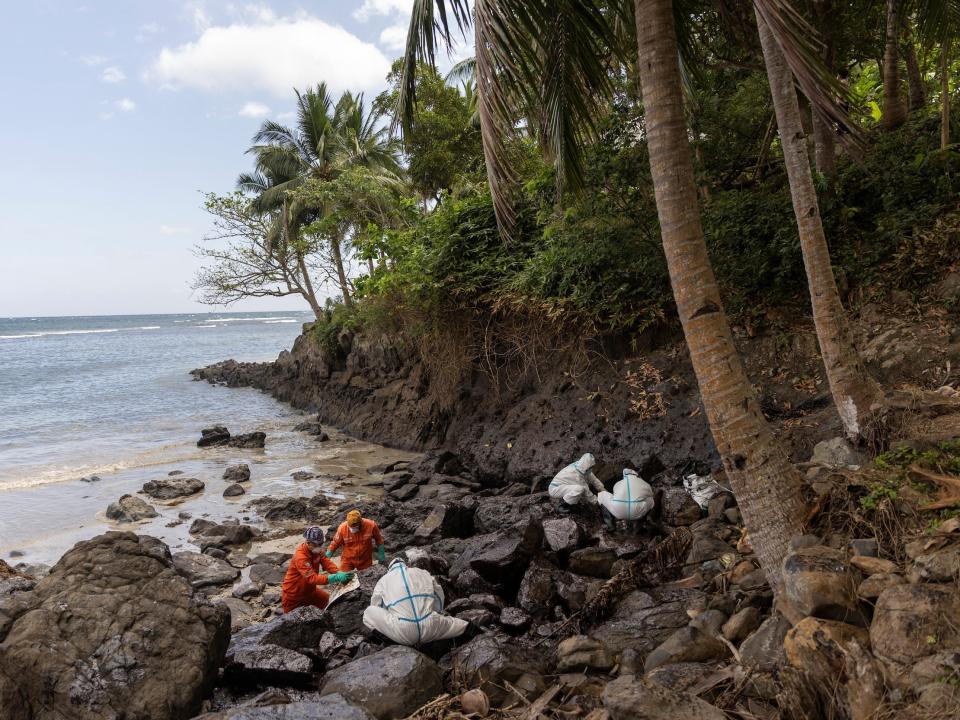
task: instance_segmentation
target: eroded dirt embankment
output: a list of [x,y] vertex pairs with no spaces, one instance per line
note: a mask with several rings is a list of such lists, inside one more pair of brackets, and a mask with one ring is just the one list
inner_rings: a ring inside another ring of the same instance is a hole
[[[649,477],[665,469],[677,472],[690,462],[713,468],[719,466],[685,349],[676,331],[644,339],[644,349],[633,351],[628,343],[586,344],[542,354],[536,363],[489,372],[481,359],[468,364],[451,390],[441,394],[430,370],[443,363],[424,362],[419,350],[395,338],[342,332],[335,343],[323,344],[308,330],[272,363],[251,364],[228,361],[193,372],[197,378],[233,386],[254,386],[299,408],[319,413],[319,419],[360,438],[407,449],[450,450],[484,483],[542,480],[583,452],[593,451],[602,463],[636,466]],[[812,328],[799,324],[790,330],[738,340],[750,376],[760,393],[764,411],[782,434],[797,462],[806,459],[814,442],[840,434]],[[907,382],[934,388],[949,380],[960,364],[960,338],[948,315],[933,313],[910,317],[900,310],[867,306],[856,321],[859,343],[870,368],[886,386]]]

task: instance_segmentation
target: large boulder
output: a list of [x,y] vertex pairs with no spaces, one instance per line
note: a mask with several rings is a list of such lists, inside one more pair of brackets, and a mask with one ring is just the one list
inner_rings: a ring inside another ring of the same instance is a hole
[[327,509],[330,504],[329,498],[321,492],[309,498],[301,497],[293,497],[277,498],[265,497],[254,500],[251,504],[265,520],[274,522],[291,521],[316,521],[321,513]]
[[662,665],[685,662],[700,662],[720,658],[729,654],[728,647],[715,636],[693,625],[689,625],[674,632],[647,656],[645,663],[645,668],[648,672]]
[[783,641],[787,633],[791,629],[791,625],[782,615],[774,614],[763,622],[760,627],[746,638],[739,649],[743,666],[763,672],[772,672],[784,659]]
[[443,692],[442,672],[435,662],[415,649],[404,646],[392,646],[373,654],[360,658],[327,673],[321,691],[322,696],[335,693],[360,706],[379,720],[391,720],[405,717],[427,702]]
[[856,592],[857,582],[844,554],[840,551],[823,546],[814,546],[800,549],[787,555],[783,562],[784,596],[800,615],[865,625]]
[[158,513],[154,508],[142,499],[129,494],[126,494],[120,497],[118,501],[110,504],[106,511],[106,517],[119,523],[131,523],[146,519],[157,517]]
[[521,581],[517,597],[517,604],[524,610],[535,616],[540,616],[550,613],[553,608],[557,597],[554,576],[554,568],[549,563],[538,559],[531,563]]
[[226,654],[226,674],[231,681],[242,682],[250,680],[257,682],[290,683],[305,683],[311,679],[314,667],[313,660],[305,653],[314,651],[329,628],[329,623],[323,611],[313,606],[305,606],[284,614],[268,622],[250,625],[234,634]]
[[543,530],[545,543],[552,551],[560,553],[568,553],[574,550],[579,546],[581,535],[580,527],[571,517],[545,520],[543,524]]
[[463,552],[452,565],[450,574],[454,576],[467,569],[472,569],[489,582],[510,588],[516,589],[534,553],[540,545],[542,529],[539,523],[531,520],[514,528],[483,535],[470,539]]
[[701,516],[701,509],[685,489],[677,487],[668,487],[663,490],[660,510],[663,521],[673,526],[688,526],[698,521]]
[[217,712],[208,713],[197,717],[195,720],[375,720],[367,711],[348,701],[339,694],[326,695],[320,702],[294,702],[283,704],[233,708]]
[[230,584],[240,575],[240,571],[225,561],[208,555],[189,551],[182,551],[172,555],[173,564],[177,571],[189,581],[192,587],[197,588]]
[[923,658],[946,649],[960,647],[960,599],[954,586],[945,584],[906,584],[890,587],[883,591],[877,600],[873,621],[870,627],[870,641],[874,654],[898,671],[904,671]]
[[680,717],[684,720],[723,720],[727,717],[723,712],[700,699],[687,693],[673,691],[645,679],[639,679],[632,675],[622,675],[607,685],[602,696],[604,706],[612,720],[676,720]]
[[849,466],[859,466],[864,463],[865,456],[850,444],[845,438],[837,437],[816,443],[810,462],[833,468],[841,468]]
[[492,705],[499,706],[508,696],[504,681],[515,684],[521,677],[528,673],[539,673],[544,671],[542,653],[519,645],[513,637],[497,632],[491,632],[476,637],[452,652],[449,658],[451,671],[466,687],[482,689],[487,695]]
[[788,632],[784,639],[784,651],[786,660],[791,666],[800,671],[815,684],[831,686],[836,685],[840,679],[850,645],[854,641],[861,647],[867,647],[869,643],[868,631],[864,628],[840,622],[808,617],[802,620]]
[[10,623],[0,645],[0,706],[3,717],[12,720],[116,720],[181,720],[196,714],[205,695],[211,690],[229,640],[230,612],[196,593],[175,568],[166,545],[154,538],[122,532],[111,532],[80,543],[64,555],[47,577],[38,583],[28,603]]
[[142,488],[142,492],[156,499],[167,500],[188,496],[201,492],[204,488],[204,483],[196,478],[169,477],[146,482]]

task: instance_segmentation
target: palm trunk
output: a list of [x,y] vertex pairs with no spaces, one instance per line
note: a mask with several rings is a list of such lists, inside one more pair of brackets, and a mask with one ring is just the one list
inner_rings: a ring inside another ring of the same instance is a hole
[[948,42],[944,41],[941,47],[940,55],[941,109],[941,149],[945,150],[950,144],[950,104],[949,73]]
[[303,295],[318,319],[322,316],[323,311],[317,300],[310,276],[304,259],[302,255],[298,253],[298,264],[303,280]]
[[784,56],[765,21],[758,12],[757,20],[766,68],[779,130],[808,282],[816,331],[832,394],[847,435],[858,439],[866,430],[873,406],[880,402],[883,392],[868,373],[857,351],[835,281],[800,122],[800,111],[792,74]]
[[888,130],[894,129],[902,125],[907,119],[907,109],[901,88],[899,68],[898,38],[900,25],[899,20],[899,0],[886,0],[886,28],[885,49],[883,59],[883,102],[881,120],[881,126]]
[[677,41],[671,0],[635,0],[639,61],[651,171],[662,238],[675,300],[711,430],[728,478],[735,493],[759,559],[775,589],[780,589],[780,569],[791,537],[801,531],[805,508],[801,495],[801,479],[779,443],[775,441],[737,354],[709,259],[700,218],[691,152],[684,116]]
[[372,278],[375,269],[374,266],[374,262],[372,258],[372,257],[367,259],[369,276],[370,277]]
[[907,74],[909,93],[909,111],[913,112],[922,109],[926,102],[924,80],[920,67],[912,34],[908,32],[905,37],[904,48],[904,56]]
[[[836,139],[832,128],[820,118],[814,109],[812,113],[812,125],[814,145],[814,159],[817,170],[822,176],[830,177],[836,173]],[[814,6],[818,29],[824,41],[822,58],[827,69],[833,72],[835,57],[834,24],[836,16],[832,2],[815,2]]]
[[331,239],[331,251],[338,277],[344,304],[347,307],[352,307],[352,300],[349,289],[348,281],[344,269],[340,244],[340,238],[334,235]]

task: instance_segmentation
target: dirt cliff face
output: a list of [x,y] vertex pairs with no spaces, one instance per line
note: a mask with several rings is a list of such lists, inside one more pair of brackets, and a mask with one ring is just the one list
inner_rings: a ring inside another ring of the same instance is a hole
[[[228,361],[193,372],[196,378],[233,386],[254,386],[305,411],[316,412],[321,420],[360,438],[407,449],[452,451],[486,484],[542,481],[585,452],[593,452],[601,463],[634,466],[650,477],[665,469],[675,474],[692,462],[702,471],[719,467],[686,351],[674,336],[661,339],[640,352],[605,347],[569,349],[549,354],[534,367],[500,369],[496,379],[479,361],[469,365],[442,399],[429,369],[438,363],[423,361],[421,353],[394,338],[342,333],[334,343],[322,343],[308,330],[272,363],[251,364]],[[795,459],[805,459],[814,442],[840,433],[812,332],[802,332],[741,341],[749,371],[763,394],[761,400],[769,419],[783,427]]]

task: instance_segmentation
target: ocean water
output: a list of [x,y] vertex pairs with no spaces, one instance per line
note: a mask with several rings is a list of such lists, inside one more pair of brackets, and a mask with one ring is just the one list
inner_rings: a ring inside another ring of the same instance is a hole
[[[43,318],[0,318],[0,557],[50,563],[77,541],[112,526],[104,517],[105,506],[123,494],[136,492],[144,482],[178,470],[207,483],[205,493],[177,504],[154,503],[162,517],[136,528],[180,545],[188,541],[181,529],[170,529],[181,510],[216,518],[238,512],[238,505],[259,495],[314,492],[317,488],[294,483],[288,473],[305,468],[329,477],[359,477],[364,468],[388,456],[399,459],[404,455],[334,434],[334,442],[322,444],[291,429],[304,416],[256,390],[218,387],[192,380],[189,370],[228,358],[244,361],[267,361],[292,344],[311,314],[274,312]],[[200,428],[216,423],[226,424],[233,433],[261,430],[268,434],[266,450],[197,449]],[[235,462],[250,462],[255,476],[247,495],[235,501],[221,498],[223,466]],[[79,479],[97,474],[101,481],[88,483]]]

